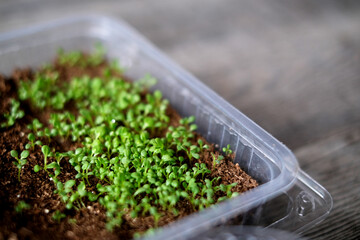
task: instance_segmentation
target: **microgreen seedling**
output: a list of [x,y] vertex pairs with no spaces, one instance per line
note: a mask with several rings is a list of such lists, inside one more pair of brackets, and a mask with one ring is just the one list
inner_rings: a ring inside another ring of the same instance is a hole
[[230,155],[232,154],[232,150],[230,149],[230,145],[229,143],[225,149],[225,147],[222,149],[225,154],[229,156]]
[[20,157],[19,156],[17,151],[16,150],[12,150],[10,153],[12,157],[16,159],[18,161],[13,161],[13,163],[18,169],[18,181],[21,182],[21,170],[23,167],[27,162],[27,160],[26,160],[29,155],[29,151],[25,150],[21,152]]
[[34,134],[33,133],[29,133],[31,134],[28,134],[28,140],[31,142],[26,145],[26,149],[29,149],[31,146],[32,150],[34,150],[35,144],[36,139]]
[[69,218],[68,221],[69,224],[76,224],[77,220],[74,218]]
[[61,220],[66,217],[66,215],[58,210],[57,210],[53,213],[52,218],[52,219],[58,223],[60,223]]
[[203,151],[205,149],[209,149],[209,146],[205,144],[204,143],[200,138],[198,141],[198,143],[201,151]]
[[14,99],[11,99],[10,105],[11,104],[10,108],[10,112],[3,115],[6,121],[0,124],[1,129],[2,128],[9,127],[14,125],[17,119],[21,119],[24,115],[24,113],[21,109],[20,111],[20,102]]
[[36,132],[42,128],[43,124],[41,123],[40,122],[38,119],[34,119],[32,123],[28,125],[28,129],[32,130],[32,131]]
[[[134,218],[151,215],[156,226],[163,216],[165,210],[175,215],[179,214],[178,203],[184,200],[188,201],[194,210],[200,210],[217,202],[215,195],[223,195],[225,200],[233,195],[231,191],[233,185],[220,185],[219,178],[209,179],[212,172],[204,162],[210,151],[206,141],[197,138],[195,116],[184,118],[169,127],[170,118],[167,114],[169,109],[169,101],[163,98],[163,94],[157,90],[151,93],[148,89],[158,81],[150,75],[131,83],[119,76],[122,70],[117,64],[105,65],[104,48],[99,44],[93,54],[85,55],[80,52],[69,52],[59,51],[57,64],[80,69],[101,65],[103,71],[101,77],[79,76],[64,83],[59,78],[60,73],[50,66],[36,74],[33,81],[19,81],[19,98],[31,102],[35,108],[47,110],[51,112],[48,122],[35,119],[28,125],[29,131],[27,149],[37,150],[36,144],[40,146],[43,156],[43,166],[35,165],[33,170],[38,173],[41,169],[52,179],[56,189],[54,193],[58,195],[67,209],[78,210],[85,207],[88,202],[98,202],[106,211],[107,223],[105,228],[112,230],[122,224],[125,215]],[[64,143],[74,143],[78,148],[65,152],[59,150]],[[225,158],[221,155],[212,153],[213,169]],[[59,223],[66,215],[58,210],[52,214],[53,220]],[[26,152],[19,157],[16,151],[11,155],[19,161],[15,164],[26,163]],[[72,168],[74,178],[65,179],[62,170]],[[223,151],[228,156],[232,154],[229,144]],[[71,104],[71,113],[67,108]],[[20,166],[19,171],[19,182],[21,170]]]
[[46,145],[42,146],[41,150],[43,154],[44,158],[44,162],[43,167],[39,166],[40,165],[35,165],[34,168],[34,172],[37,172],[41,170],[42,169],[44,169],[46,172],[48,168],[54,168],[53,164],[48,166],[48,162],[47,162],[49,154],[50,154],[50,150],[49,146]]
[[17,205],[15,207],[15,212],[19,214],[20,214],[24,211],[23,210],[29,209],[32,207],[24,201],[19,201]]
[[212,153],[211,153],[213,160],[213,169],[214,169],[216,165],[221,163],[221,161],[225,158],[221,155],[219,155],[216,159],[216,156]]

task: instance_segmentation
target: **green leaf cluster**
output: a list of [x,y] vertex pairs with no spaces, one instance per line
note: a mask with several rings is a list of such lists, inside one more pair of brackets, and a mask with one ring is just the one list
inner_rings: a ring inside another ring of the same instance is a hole
[[[176,215],[179,210],[178,202],[187,200],[195,210],[200,210],[219,201],[214,197],[218,193],[226,198],[233,196],[231,190],[234,185],[223,185],[220,178],[209,179],[211,171],[201,160],[201,156],[210,148],[201,140],[197,141],[194,132],[197,128],[194,116],[181,119],[177,126],[169,126],[169,117],[167,113],[169,101],[163,98],[161,91],[148,92],[149,83],[154,84],[156,79],[148,75],[134,83],[129,82],[110,71],[104,71],[104,76],[92,78],[88,76],[77,77],[68,82],[60,82],[59,75],[51,66],[38,73],[34,81],[20,82],[19,95],[21,100],[29,100],[39,109],[47,108],[53,110],[48,123],[41,123],[37,118],[27,127],[32,131],[29,135],[27,149],[32,149],[39,145],[43,154],[43,164],[34,166],[34,172],[43,170],[53,179],[57,192],[67,209],[79,209],[86,206],[87,202],[97,201],[107,210],[108,230],[122,224],[124,214],[129,214],[133,218],[151,215],[157,223],[165,211],[169,211]],[[59,63],[82,67],[94,66],[104,63],[103,53],[98,52],[88,58],[78,52],[65,53],[61,52],[58,59]],[[54,139],[79,143],[80,147],[73,151],[57,152],[52,146]],[[65,164],[70,164],[76,173],[75,177],[64,182],[59,179]],[[53,216],[54,220],[59,221],[65,216],[57,211]],[[70,104],[75,107],[76,113],[67,111],[66,106]],[[45,146],[40,140],[48,142]],[[162,138],[160,132],[166,132]]]
[[20,102],[14,99],[11,99],[10,106],[10,110],[8,113],[4,113],[3,116],[3,117],[5,120],[5,122],[3,122],[0,124],[0,128],[4,128],[13,126],[18,118],[19,119],[20,119],[24,117],[24,110],[23,112],[20,108]]
[[19,201],[15,207],[15,211],[16,213],[20,214],[24,211],[23,210],[29,209],[32,207],[29,204],[24,201]]

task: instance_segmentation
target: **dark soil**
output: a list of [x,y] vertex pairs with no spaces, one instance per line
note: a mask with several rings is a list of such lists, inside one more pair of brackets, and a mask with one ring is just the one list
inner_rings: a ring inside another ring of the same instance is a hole
[[[43,157],[40,147],[36,146],[28,158],[28,162],[21,171],[21,184],[17,178],[17,169],[12,163],[13,159],[10,155],[10,151],[14,149],[20,152],[25,149],[29,131],[26,126],[36,117],[45,123],[50,114],[50,110],[39,111],[31,107],[28,102],[21,102],[21,107],[25,113],[25,117],[17,121],[14,126],[4,129],[0,129],[0,239],[130,239],[135,232],[142,232],[154,226],[154,219],[150,216],[133,219],[126,215],[122,227],[109,233],[105,228],[106,218],[104,209],[97,203],[87,202],[87,207],[79,211],[67,210],[57,195],[53,193],[55,187],[50,178],[42,171],[35,174],[32,169],[37,164],[41,164]],[[207,164],[208,168],[213,170],[211,174],[214,178],[220,176],[223,184],[238,183],[232,190],[241,193],[257,186],[257,182],[248,175],[232,162],[231,157],[227,157],[213,169],[212,162],[211,152],[219,154],[211,144],[210,150],[201,156],[199,161]],[[8,111],[11,97],[17,99],[17,85],[20,79],[32,80],[34,73],[29,69],[15,70],[11,77],[4,77],[0,75],[0,122],[3,122],[3,113]],[[64,81],[69,81],[72,77],[86,74],[93,77],[102,74],[105,63],[93,68],[84,68],[64,66],[55,63],[55,67],[60,74],[60,78]],[[160,219],[158,225],[162,226],[190,214],[194,211],[187,201],[183,201],[178,204],[181,210],[178,216],[168,213]],[[78,144],[70,142],[58,142],[50,143],[60,151],[72,150],[77,148]],[[31,205],[30,209],[24,210],[21,214],[17,214],[13,208],[22,200]],[[51,217],[56,210],[64,211],[68,216],[58,223],[54,221]],[[74,175],[74,171],[69,164],[64,166],[65,172],[62,177],[65,181]],[[172,125],[176,125],[180,117],[173,109],[169,108],[168,111]],[[72,111],[71,106],[66,106],[68,110]],[[47,143],[45,137],[42,142]],[[196,136],[204,140],[201,136]]]

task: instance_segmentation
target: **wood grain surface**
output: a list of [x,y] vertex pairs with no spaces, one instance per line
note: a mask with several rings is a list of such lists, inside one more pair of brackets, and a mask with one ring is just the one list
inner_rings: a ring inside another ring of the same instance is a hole
[[0,33],[51,19],[82,13],[101,13],[125,19],[168,55],[260,125],[291,148],[299,160],[301,167],[327,189],[334,197],[334,207],[328,218],[303,234],[310,239],[360,239],[360,233],[360,1],[342,1],[281,0],[265,1],[214,0],[150,1],[141,0],[129,1],[72,1],[2,0],[0,4]]

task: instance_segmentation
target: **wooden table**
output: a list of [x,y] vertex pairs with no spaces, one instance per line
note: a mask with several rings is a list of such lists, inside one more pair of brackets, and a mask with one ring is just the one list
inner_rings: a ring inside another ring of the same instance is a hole
[[302,168],[333,194],[334,207],[327,219],[304,234],[309,239],[360,239],[360,5],[360,1],[322,1],[300,0],[292,1],[280,0],[270,1],[208,0],[194,1],[190,0],[174,1],[163,0],[153,1],[64,1],[50,1],[45,3],[35,0],[20,1],[4,0],[0,3],[0,32],[44,21],[44,19],[57,18],[78,13],[95,12],[124,18],[177,62],[196,76],[294,151]]

